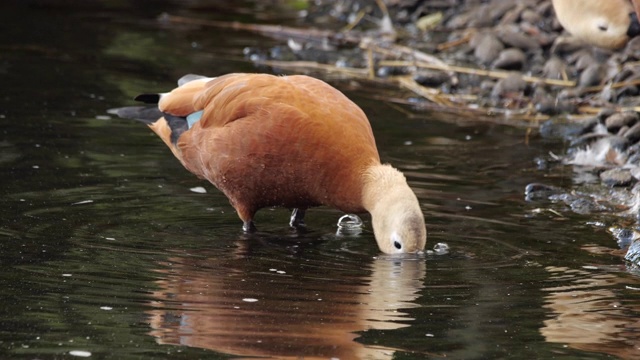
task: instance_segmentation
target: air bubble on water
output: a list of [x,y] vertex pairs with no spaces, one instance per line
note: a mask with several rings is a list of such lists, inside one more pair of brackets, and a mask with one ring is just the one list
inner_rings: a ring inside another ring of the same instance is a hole
[[341,217],[338,221],[337,226],[338,226],[337,235],[356,235],[361,233],[363,226],[363,222],[357,215],[353,214],[346,214]]
[[449,253],[450,252],[448,244],[444,243],[437,243],[436,245],[435,243],[433,250],[435,255],[445,255]]
[[71,350],[73,351],[69,351],[69,355],[73,356],[82,357],[89,357],[92,355],[91,352],[82,350]]
[[200,186],[196,187],[190,188],[190,192],[191,191],[195,193],[198,193],[203,194],[207,192],[205,188]]

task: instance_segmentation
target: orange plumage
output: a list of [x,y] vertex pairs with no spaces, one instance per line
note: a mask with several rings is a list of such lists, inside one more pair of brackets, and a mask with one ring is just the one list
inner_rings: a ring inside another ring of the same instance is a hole
[[552,0],[552,4],[559,22],[569,33],[587,43],[604,48],[615,49],[623,47],[632,38],[640,34],[640,24],[638,20],[640,8],[640,0],[563,0]]
[[[158,113],[139,114],[149,109],[138,107],[114,109],[119,116],[144,120],[167,145],[186,168],[199,177],[208,180],[227,196],[248,230],[253,227],[253,216],[262,207],[279,206],[300,209],[292,219],[292,226],[301,222],[306,208],[325,205],[349,212],[371,211],[376,238],[383,252],[413,252],[422,250],[426,241],[425,223],[417,201],[401,173],[387,165],[381,165],[370,124],[364,112],[339,91],[322,81],[306,76],[279,77],[265,74],[230,74],[213,79],[189,75],[180,80],[181,86],[166,94],[139,96],[140,101],[158,102]],[[395,199],[387,199],[384,192],[395,193]]]

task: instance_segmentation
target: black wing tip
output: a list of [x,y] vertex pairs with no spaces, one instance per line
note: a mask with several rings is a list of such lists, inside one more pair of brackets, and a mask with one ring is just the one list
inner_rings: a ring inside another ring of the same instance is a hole
[[158,103],[160,99],[160,94],[140,94],[135,97],[134,100],[149,104],[158,104]]

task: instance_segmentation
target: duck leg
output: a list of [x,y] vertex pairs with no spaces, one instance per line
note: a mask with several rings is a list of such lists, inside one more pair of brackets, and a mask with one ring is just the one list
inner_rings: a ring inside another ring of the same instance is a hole
[[238,215],[243,222],[243,231],[248,233],[258,231],[253,222],[253,218],[255,214],[256,210],[250,207],[246,206],[242,203],[238,202],[231,202],[235,209]]
[[244,221],[243,224],[242,229],[243,227],[243,231],[249,233],[257,231],[257,229],[254,224],[252,220],[247,220],[249,221]]
[[303,227],[305,226],[304,219],[306,209],[299,208],[295,208],[292,212],[290,219],[289,225],[293,228]]

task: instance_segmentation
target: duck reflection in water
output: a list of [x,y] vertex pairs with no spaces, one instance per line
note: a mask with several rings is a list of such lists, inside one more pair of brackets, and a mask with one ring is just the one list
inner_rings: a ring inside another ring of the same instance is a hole
[[552,313],[552,317],[544,321],[544,325],[541,329],[541,333],[548,342],[565,344],[572,348],[587,351],[611,355],[626,359],[638,358],[640,354],[640,340],[637,335],[640,331],[640,323],[635,315],[640,309],[630,308],[619,300],[616,289],[624,288],[624,279],[616,275],[598,270],[592,271],[562,267],[548,267],[547,270],[552,274],[551,281],[563,283],[545,288],[548,293],[544,307]]
[[358,332],[369,330],[391,330],[407,327],[413,319],[401,310],[418,306],[413,302],[419,295],[426,271],[426,261],[417,255],[403,258],[391,257],[341,259],[332,264],[333,254],[305,261],[291,257],[265,257],[237,254],[222,258],[217,254],[195,258],[177,256],[169,259],[158,271],[164,277],[156,282],[160,289],[154,295],[153,310],[149,311],[152,336],[160,343],[202,348],[239,356],[254,357],[294,358],[391,359],[395,350],[378,346],[369,346],[355,341]]

